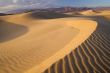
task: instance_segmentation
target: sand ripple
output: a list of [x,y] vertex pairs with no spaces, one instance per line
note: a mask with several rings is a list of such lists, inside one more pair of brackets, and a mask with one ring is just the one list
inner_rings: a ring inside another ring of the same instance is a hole
[[109,39],[110,35],[107,33],[110,33],[110,26],[108,22],[110,22],[106,20],[102,17],[100,17],[96,18],[98,17],[94,18],[95,20],[99,22],[99,24],[96,31],[84,42],[69,54],[62,59],[55,63],[43,73],[110,73],[110,37]]

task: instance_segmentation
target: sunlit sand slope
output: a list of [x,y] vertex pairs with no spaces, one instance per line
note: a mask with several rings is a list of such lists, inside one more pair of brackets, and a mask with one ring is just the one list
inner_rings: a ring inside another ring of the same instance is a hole
[[106,20],[106,18],[102,17],[98,16],[100,17],[96,16],[98,17],[93,17],[91,18],[99,23],[97,28],[92,35],[79,46],[69,54],[60,60],[55,63],[44,72],[45,73],[110,73],[110,20]]
[[[97,23],[94,21],[82,19],[75,19],[69,18],[59,19],[55,19],[51,20],[47,19],[41,20],[26,18],[26,15],[14,15],[13,17],[9,16],[1,17],[2,24],[1,22],[0,26],[1,24],[2,26],[0,30],[0,34],[3,36],[1,37],[0,38],[0,73],[38,73],[42,72],[55,62],[62,58],[67,54],[69,53],[79,45],[90,36],[92,32],[96,29]],[[4,33],[4,34],[1,34],[1,33]],[[7,33],[8,32],[10,33]],[[14,35],[15,34],[17,35]]]
[[110,14],[110,10],[97,11],[96,9],[96,11],[92,10],[87,10],[85,11],[79,12],[79,14],[86,16],[109,16]]
[[88,11],[84,11],[80,12],[80,14],[87,15],[92,15],[97,14],[92,10],[86,10]]

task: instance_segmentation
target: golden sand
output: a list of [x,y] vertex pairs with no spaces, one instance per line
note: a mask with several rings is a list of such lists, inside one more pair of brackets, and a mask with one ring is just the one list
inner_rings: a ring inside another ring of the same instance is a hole
[[86,10],[88,11],[84,11],[80,12],[80,14],[87,15],[92,15],[97,14],[92,10]]
[[85,17],[88,19],[88,18],[92,20],[96,20],[94,21],[98,22],[97,28],[82,44],[77,47],[63,58],[56,62],[52,65],[49,67],[48,68],[48,69],[43,72],[46,73],[109,73],[110,71],[110,37],[109,39],[110,35],[110,21],[109,16],[104,16],[100,15],[102,16]]
[[0,17],[1,21],[2,21],[0,25],[3,25],[0,28],[4,28],[2,29],[0,29],[1,34],[2,32],[2,37],[0,37],[0,72],[3,73],[38,73],[42,72],[54,63],[68,54],[90,36],[92,32],[96,29],[97,23],[94,21],[86,19],[75,19],[71,18],[53,19],[42,19],[44,20],[36,19],[32,19],[26,15],[29,15],[27,14],[18,14],[20,15],[16,15]]
[[85,11],[79,12],[79,14],[86,16],[105,16],[110,15],[110,10],[97,11],[91,10],[87,10]]

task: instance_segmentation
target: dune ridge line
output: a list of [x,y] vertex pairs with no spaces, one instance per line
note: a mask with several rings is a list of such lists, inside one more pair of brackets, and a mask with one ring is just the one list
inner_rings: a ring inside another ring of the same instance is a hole
[[83,19],[77,20],[75,18],[75,20],[71,18],[66,18],[64,19],[60,19],[62,23],[62,21],[64,21],[66,25],[71,26],[80,30],[80,32],[76,37],[72,39],[73,40],[58,52],[43,62],[37,66],[34,67],[26,72],[24,73],[37,73],[35,72],[40,73],[41,73],[50,66],[54,63],[68,54],[73,50],[79,45],[87,39],[95,30],[97,26],[97,22],[96,22],[92,20]]

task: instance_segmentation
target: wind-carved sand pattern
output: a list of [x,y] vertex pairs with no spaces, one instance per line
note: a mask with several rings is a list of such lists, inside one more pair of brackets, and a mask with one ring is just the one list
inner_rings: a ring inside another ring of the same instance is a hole
[[[39,20],[35,19],[30,19],[30,17],[26,17],[28,13],[26,14],[21,14],[9,16],[1,17],[2,20],[15,24],[19,24],[21,26],[25,26],[29,30],[24,34],[10,39],[12,40],[6,39],[5,34],[4,36],[6,40],[4,42],[0,42],[0,73],[40,73],[44,71],[50,66],[54,63],[68,54],[90,36],[96,28],[97,24],[96,22],[91,20],[85,19],[64,18],[58,19],[43,19]],[[67,65],[64,58],[63,60],[63,69],[65,69],[65,65]],[[3,29],[2,33],[6,33]],[[16,31],[20,33],[23,31],[21,30],[22,31]],[[9,24],[5,24],[4,27],[8,25]],[[54,65],[57,67],[59,64]],[[9,35],[13,37],[15,35]],[[70,59],[68,60],[70,61],[71,61]],[[57,69],[58,68],[54,69],[57,70]],[[86,24],[81,24],[84,23]],[[20,26],[15,26],[18,27]],[[12,32],[15,33],[17,32]],[[10,28],[9,30],[11,30]],[[69,58],[71,57],[67,57]],[[5,20],[6,19],[8,20]],[[83,34],[85,35],[82,35]],[[66,59],[67,60],[69,59]],[[72,68],[72,65],[71,66]]]
[[100,16],[92,17],[93,16],[89,17],[98,22],[98,26],[97,28],[91,36],[80,45],[74,50],[69,54],[60,60],[55,63],[44,72],[45,73],[110,73],[110,33],[109,35],[110,31],[110,20],[108,20],[105,18]]
[[[19,42],[16,44],[12,43],[15,41],[10,41],[9,43],[5,42],[8,44],[7,47],[5,43],[1,44],[0,45],[0,73],[23,73],[27,70],[34,66],[34,65],[38,64],[42,61],[46,59],[46,58],[50,56],[49,54],[51,53],[52,56],[52,48],[53,50],[53,54],[55,50],[57,53],[57,50],[61,48],[70,41],[73,37],[74,36],[78,33],[78,30],[65,25],[52,25],[46,26],[45,24],[41,26],[39,26],[39,27],[34,29],[35,32],[33,33],[27,33],[27,36],[24,35],[24,38],[19,39],[14,43]],[[35,43],[30,42],[32,41],[32,40],[28,42],[28,39],[27,39],[22,42],[22,40],[25,38],[29,38],[29,39],[36,38],[38,39],[33,39]],[[45,52],[43,55],[41,55],[41,53]],[[20,40],[22,44],[18,43],[20,42]],[[35,29],[37,29],[37,31],[35,31]],[[50,49],[50,50],[47,49],[51,48]],[[32,35],[34,36],[29,36]],[[68,37],[69,39],[66,38]],[[57,42],[60,41],[62,42]],[[56,42],[58,43],[53,43]],[[63,40],[62,38],[63,36]],[[47,52],[45,51],[49,51]],[[38,59],[39,57],[39,61]],[[66,33],[68,34],[65,34]],[[51,46],[48,46],[49,45]]]
[[[42,25],[44,26],[40,26],[39,28],[40,29],[36,28],[35,29],[39,30],[33,33],[29,33],[28,35],[28,32],[26,37],[24,34],[24,38],[26,38],[28,37],[29,39],[36,38],[38,39],[32,39],[35,40],[36,42],[32,44],[31,40],[29,43],[27,38],[26,40],[23,42],[22,41],[24,39],[20,39],[16,41],[18,42],[17,44],[12,43],[15,41],[10,42],[12,41],[8,42],[10,43],[5,42],[8,44],[7,47],[5,43],[1,44],[0,45],[0,73],[23,73],[27,70],[35,65],[41,63],[39,62],[46,59],[46,55],[48,56],[49,56],[49,53],[53,51],[51,51],[52,49],[55,51],[57,50],[55,49],[59,49],[61,48],[70,41],[73,37],[74,36],[78,33],[78,30],[74,28],[68,27],[70,26],[58,25],[48,25],[50,26]],[[47,52],[45,53],[44,53],[45,55],[42,55],[40,54],[43,52]],[[50,49],[48,52],[45,51],[50,48],[51,50]],[[57,41],[59,41],[59,40],[63,42],[59,42]],[[19,43],[21,41],[22,43],[22,44]],[[66,38],[69,37],[69,39]],[[65,38],[65,41],[62,41],[64,40]],[[55,42],[59,43],[53,43]],[[29,36],[32,35],[34,36]],[[26,41],[27,40],[27,44]],[[38,59],[39,57],[39,61]],[[65,34],[66,33],[68,34]],[[63,36],[63,39],[62,38]],[[28,45],[25,45],[26,44]],[[49,45],[51,46],[48,46]],[[20,46],[22,47],[19,47]],[[51,54],[52,56],[52,53]]]

